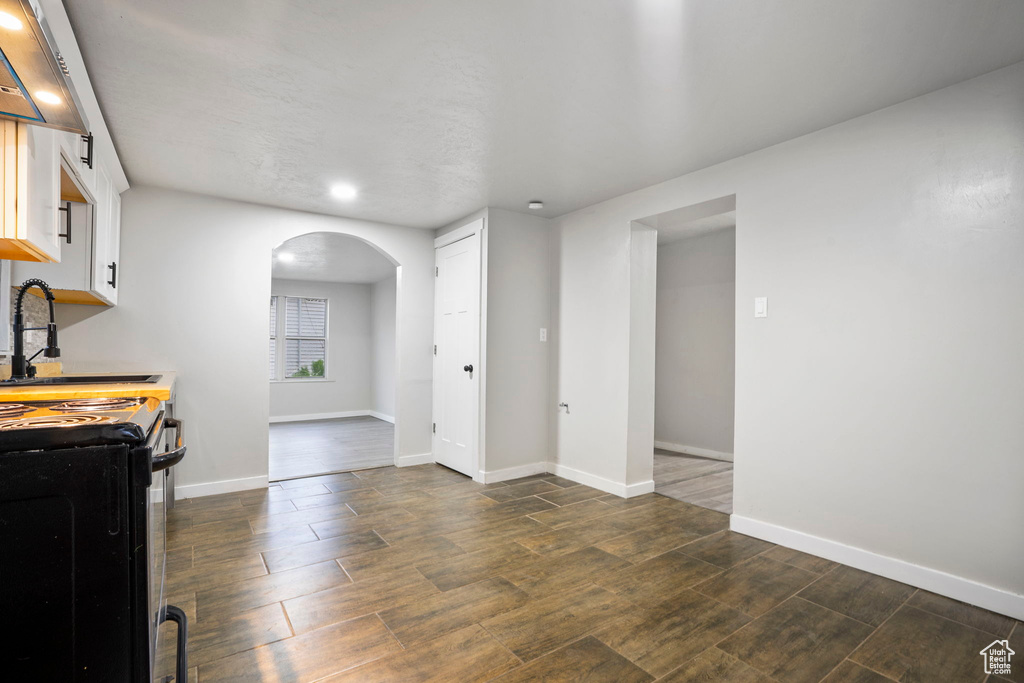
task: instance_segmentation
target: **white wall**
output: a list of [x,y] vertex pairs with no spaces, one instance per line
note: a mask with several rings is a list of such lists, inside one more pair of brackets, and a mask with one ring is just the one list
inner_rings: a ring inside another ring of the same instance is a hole
[[439,236],[483,217],[486,225],[481,248],[485,264],[486,290],[484,317],[486,346],[482,355],[486,370],[482,419],[484,426],[483,470],[488,481],[521,476],[525,470],[543,471],[550,459],[549,436],[549,418],[556,411],[550,395],[549,360],[549,342],[540,342],[540,328],[550,329],[551,270],[550,265],[550,220],[497,208],[487,208],[437,230]]
[[[271,381],[270,386],[270,417],[307,416],[372,410],[372,377],[373,361],[378,353],[377,344],[371,320],[371,285],[330,282],[305,281],[273,278],[271,286],[271,295],[328,298],[328,320],[327,379]],[[378,340],[393,355],[394,339],[393,332],[389,339]]]
[[177,484],[193,495],[265,483],[267,475],[269,389],[266,370],[267,301],[271,291],[271,250],[283,241],[308,232],[325,231],[349,234],[371,242],[398,263],[396,449],[402,457],[430,452],[433,236],[429,231],[305,213],[153,188],[134,188],[123,195],[119,306],[111,309],[65,306],[58,316],[67,371],[172,369],[179,371],[179,415],[186,420],[189,451],[178,472]]
[[630,264],[631,252],[630,219],[606,222],[592,219],[592,211],[585,210],[556,220],[560,233],[557,272],[558,348],[554,359],[558,401],[569,403],[569,412],[559,412],[555,427],[557,451],[553,456],[554,463],[567,474],[586,473],[589,485],[625,492],[628,416],[630,315]]
[[550,222],[544,218],[491,208],[487,223],[487,339],[486,454],[485,471],[492,472],[549,461],[547,437],[549,417],[554,414],[555,406],[549,403],[548,342],[540,342],[540,328],[550,329],[550,290],[548,252]]
[[[728,195],[737,195],[735,516],[750,521],[743,530],[801,546],[1024,618],[1024,546],[1015,533],[1024,525],[1024,428],[1024,356],[1019,349],[1024,333],[1024,267],[1024,62],[776,146],[569,214],[556,221],[561,233],[559,395],[572,404],[572,416],[560,416],[557,457],[597,475],[614,476],[626,455],[629,346],[630,220]],[[769,319],[752,319],[753,297],[769,296]]]
[[731,457],[733,452],[736,298],[735,246],[736,238],[735,228],[728,228],[659,246],[657,258],[656,386],[655,441],[700,454],[708,451]]
[[392,277],[375,283],[371,287],[370,317],[373,340],[373,355],[371,367],[371,410],[383,418],[394,416],[395,402],[395,364],[396,278]]
[[655,338],[647,332],[655,325],[656,315],[657,254],[657,231],[639,223],[632,223],[630,231],[630,306],[629,375],[627,455],[625,478],[626,488],[624,494],[631,496],[654,491],[653,461],[655,382]]

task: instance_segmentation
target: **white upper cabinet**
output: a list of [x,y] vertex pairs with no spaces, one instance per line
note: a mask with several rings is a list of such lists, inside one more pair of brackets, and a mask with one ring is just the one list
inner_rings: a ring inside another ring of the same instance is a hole
[[43,262],[59,262],[61,257],[58,218],[60,158],[59,132],[51,129],[4,120],[2,156],[3,186],[2,237],[0,241],[0,258],[15,260]]
[[77,184],[90,193],[94,191],[96,180],[95,155],[90,138],[73,133],[58,131],[61,151],[64,161],[66,171],[73,175]]
[[100,164],[96,166],[96,179],[95,194],[97,202],[95,216],[95,247],[93,251],[92,288],[98,295],[112,305],[116,304],[119,280],[120,208],[120,196],[113,184],[105,166]]
[[[91,280],[92,272],[91,254],[93,247],[93,206],[82,202],[65,201],[61,210],[62,259],[60,263],[37,263],[22,261],[11,261],[12,283],[16,286],[30,278],[39,278],[46,282],[59,302],[72,303],[105,303],[85,294],[85,290]],[[32,289],[30,293],[35,294],[39,291]]]
[[47,282],[58,303],[113,305],[117,304],[120,218],[120,198],[103,164],[96,165],[95,184],[91,191],[85,188],[70,168],[66,154],[62,154],[59,172],[59,235],[62,257],[60,263],[34,263],[22,261],[12,261],[12,275],[15,285],[30,278],[38,278]]
[[43,14],[80,97],[81,109],[93,135],[88,136],[7,120],[0,121],[0,259],[10,260],[14,285],[36,276],[50,284],[58,302],[105,305],[116,305],[120,283],[120,193],[127,185],[62,0],[33,0],[33,11]]

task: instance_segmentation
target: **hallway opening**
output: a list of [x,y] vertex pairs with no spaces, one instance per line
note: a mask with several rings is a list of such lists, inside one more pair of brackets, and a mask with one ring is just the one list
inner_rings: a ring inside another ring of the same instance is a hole
[[726,513],[732,513],[735,362],[736,280],[736,223],[735,196],[659,214],[639,221],[657,230],[657,257],[655,375],[654,472],[655,491],[670,497]]
[[394,464],[395,442],[396,266],[372,246],[356,238],[338,233],[312,233],[289,239],[274,250],[269,315],[269,360],[270,402],[269,471],[271,482]]

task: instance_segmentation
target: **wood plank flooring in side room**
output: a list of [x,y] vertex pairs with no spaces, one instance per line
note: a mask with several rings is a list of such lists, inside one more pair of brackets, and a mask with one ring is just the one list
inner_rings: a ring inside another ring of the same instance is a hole
[[270,424],[270,481],[276,481],[390,465],[394,465],[394,424],[369,416],[356,417],[295,422],[276,423]]
[[[168,601],[184,609],[190,621],[190,683],[253,682],[308,683],[353,681],[648,682],[720,681],[753,683],[794,682],[983,681],[979,651],[994,640],[1007,638],[1019,653],[1024,646],[1024,625],[1016,621],[887,579],[729,531],[727,515],[654,493],[626,500],[548,474],[484,486],[436,464],[404,468],[388,467],[281,482],[269,489],[183,500],[169,514]],[[172,674],[174,637],[163,638],[157,675]]]
[[682,501],[728,514],[732,514],[733,463],[677,453],[655,448],[654,463],[655,492]]

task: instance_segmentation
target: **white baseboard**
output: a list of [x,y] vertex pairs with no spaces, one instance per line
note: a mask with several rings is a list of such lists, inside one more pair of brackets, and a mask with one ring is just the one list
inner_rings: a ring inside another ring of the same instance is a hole
[[654,445],[657,448],[674,452],[718,460],[733,462],[733,454],[685,445],[655,440]]
[[387,415],[379,412],[370,410],[366,414],[377,419],[388,422],[394,424],[395,420],[394,416]]
[[[205,496],[265,488],[269,485],[269,479],[267,475],[260,476],[188,485],[176,485],[175,490],[175,500],[182,500],[188,498],[197,498]],[[163,490],[153,490],[152,495],[153,502],[163,502]]]
[[494,483],[549,472],[549,463],[541,461],[513,467],[496,470],[482,472],[482,483]]
[[366,410],[356,410],[352,411],[348,411],[325,413],[320,413],[299,415],[273,416],[269,418],[269,423],[278,423],[304,421],[322,420],[352,417],[369,416],[374,414],[370,411]]
[[626,485],[626,491],[625,498],[629,498],[654,492],[655,488],[655,482],[652,480]]
[[611,480],[579,470],[556,463],[548,463],[549,471],[567,479],[625,498],[633,497],[654,491],[654,481],[652,480],[629,485]]
[[405,467],[433,463],[434,461],[433,453],[424,453],[422,454],[409,455],[403,456],[399,456],[397,464],[398,467]]
[[733,531],[758,538],[847,565],[1018,619],[1024,619],[1024,596],[1012,593],[940,571],[805,533],[784,527],[733,514],[729,524]]

